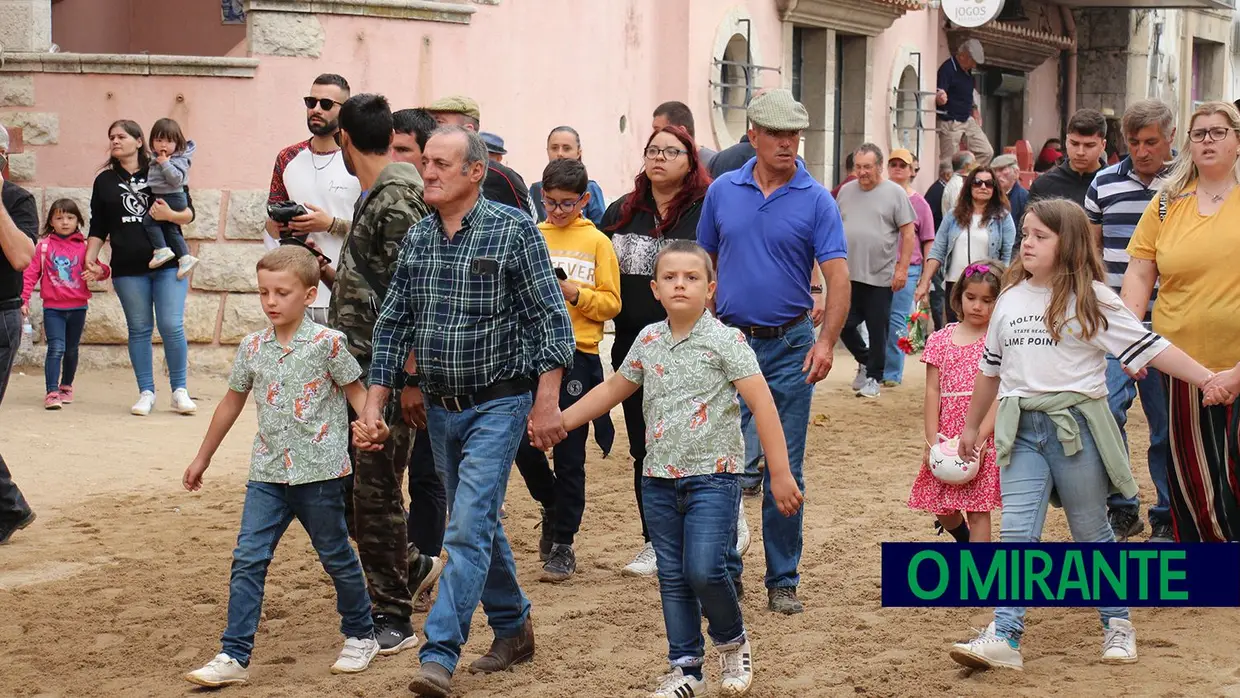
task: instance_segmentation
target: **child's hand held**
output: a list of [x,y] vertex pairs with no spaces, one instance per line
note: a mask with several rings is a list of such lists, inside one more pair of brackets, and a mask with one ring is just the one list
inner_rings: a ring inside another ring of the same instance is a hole
[[978,429],[967,425],[960,438],[959,445],[959,455],[967,462],[976,462],[978,455],[977,451],[978,439]]
[[781,514],[785,516],[791,516],[799,510],[803,501],[803,495],[790,473],[783,476],[772,477],[771,482],[772,496]]

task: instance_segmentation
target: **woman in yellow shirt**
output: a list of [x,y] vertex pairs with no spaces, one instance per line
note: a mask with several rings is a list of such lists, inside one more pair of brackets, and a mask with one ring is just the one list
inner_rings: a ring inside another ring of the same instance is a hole
[[1190,119],[1187,143],[1183,146],[1159,195],[1147,206],[1127,249],[1132,258],[1125,276],[1121,295],[1125,305],[1139,317],[1143,316],[1156,281],[1160,285],[1153,313],[1153,329],[1218,375],[1219,398],[1212,390],[1205,401],[1200,390],[1185,382],[1170,377],[1168,390],[1172,464],[1169,475],[1172,513],[1176,539],[1182,542],[1240,541],[1240,484],[1237,471],[1237,427],[1240,411],[1230,404],[1211,405],[1220,399],[1230,403],[1240,391],[1240,279],[1233,266],[1240,254],[1240,113],[1229,103],[1211,102],[1201,105]]

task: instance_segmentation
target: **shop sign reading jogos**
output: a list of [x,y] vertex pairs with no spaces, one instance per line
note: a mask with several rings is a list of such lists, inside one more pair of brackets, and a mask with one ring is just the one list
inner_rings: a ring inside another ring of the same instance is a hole
[[1004,0],[942,0],[942,8],[949,20],[958,26],[970,28],[978,27],[992,20],[1003,10]]

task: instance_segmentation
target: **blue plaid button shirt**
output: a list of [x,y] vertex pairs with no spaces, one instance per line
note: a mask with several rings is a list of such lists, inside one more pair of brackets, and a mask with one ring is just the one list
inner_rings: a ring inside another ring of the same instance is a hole
[[533,222],[519,211],[480,198],[464,219],[462,228],[449,240],[437,211],[409,229],[374,329],[370,384],[396,388],[409,348],[415,350],[422,389],[432,395],[451,396],[470,394],[503,380],[535,376],[571,364],[575,341],[569,315],[552,266],[544,238]]

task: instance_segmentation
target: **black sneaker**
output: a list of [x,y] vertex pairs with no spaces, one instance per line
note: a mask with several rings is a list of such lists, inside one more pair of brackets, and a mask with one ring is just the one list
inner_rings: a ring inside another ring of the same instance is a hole
[[27,527],[35,521],[36,515],[32,509],[18,521],[11,523],[0,523],[0,544],[4,544],[8,543],[14,533]]
[[1151,522],[1151,534],[1148,539],[1148,542],[1155,543],[1175,543],[1174,529],[1171,523],[1155,523]]
[[414,646],[418,643],[418,639],[409,620],[386,614],[375,614],[373,618],[375,635],[379,646],[379,655],[392,655]]
[[547,561],[543,566],[543,571],[540,577],[540,582],[559,583],[569,580],[575,572],[576,567],[574,550],[571,545],[563,544],[554,544]]
[[796,587],[777,587],[768,590],[768,606],[769,610],[786,615],[798,614],[804,611],[803,606],[797,597],[797,592]]
[[411,599],[416,603],[424,592],[428,591],[441,575],[443,568],[443,562],[440,558],[421,554],[415,545],[410,544],[408,562],[408,588],[411,594]]
[[1117,542],[1127,542],[1130,537],[1140,534],[1144,529],[1144,523],[1136,512],[1126,509],[1113,509],[1108,512],[1108,519]]
[[542,509],[540,526],[541,532],[539,544],[539,558],[541,562],[547,562],[551,554],[553,545],[551,527],[550,523],[551,515],[549,511],[544,507],[539,507]]

